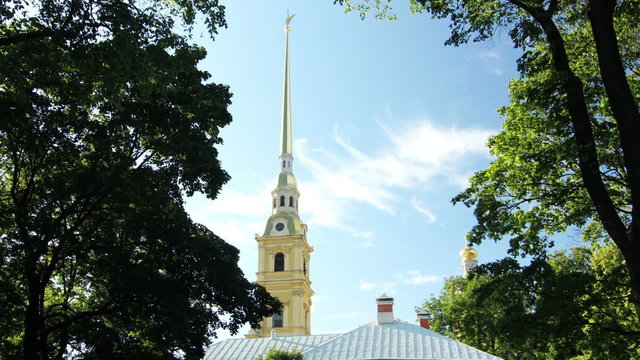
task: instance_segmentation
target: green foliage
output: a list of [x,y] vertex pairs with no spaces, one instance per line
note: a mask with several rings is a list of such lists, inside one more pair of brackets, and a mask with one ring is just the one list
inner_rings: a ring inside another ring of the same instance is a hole
[[[490,139],[488,145],[495,158],[488,169],[480,171],[471,178],[471,187],[455,198],[453,202],[462,202],[469,206],[474,206],[478,224],[470,233],[471,240],[478,242],[485,238],[500,239],[505,235],[510,239],[512,252],[535,254],[544,251],[550,236],[565,231],[571,226],[582,227],[586,225],[598,227],[600,231],[586,233],[592,241],[603,237],[600,217],[584,183],[579,163],[579,151],[574,136],[565,94],[552,65],[553,60],[547,45],[539,41],[534,47],[527,49],[519,61],[522,78],[512,80],[509,86],[511,103],[499,110],[504,119],[502,132]],[[571,13],[567,20],[575,21],[573,30],[564,35],[567,51],[572,61],[572,68],[584,85],[584,92],[592,119],[591,123],[600,167],[600,174],[608,194],[617,209],[617,214],[628,227],[631,222],[629,207],[631,200],[631,187],[624,181],[626,170],[615,120],[612,115],[599,71],[591,32],[578,13]],[[637,56],[638,41],[620,43],[630,56],[623,60],[636,69],[640,60]],[[637,95],[638,76],[630,76],[630,83]],[[621,24],[621,28],[630,31],[632,24]],[[570,24],[565,23],[561,26],[569,28]]]
[[478,223],[469,234],[469,239],[477,244],[485,239],[509,239],[511,255],[523,254],[542,255],[553,245],[552,236],[573,227],[584,229],[585,239],[593,241],[609,237],[621,250],[631,277],[629,298],[640,317],[640,146],[631,134],[640,133],[640,113],[637,105],[640,98],[639,48],[640,27],[635,19],[640,13],[639,3],[630,1],[610,2],[592,1],[588,7],[581,3],[554,1],[546,3],[510,0],[485,2],[475,1],[456,5],[448,1],[420,1],[421,8],[437,17],[448,17],[453,20],[451,37],[448,42],[456,45],[470,41],[486,40],[502,29],[508,30],[515,46],[524,49],[518,63],[521,76],[509,85],[511,104],[499,110],[504,119],[502,132],[489,140],[489,148],[496,158],[486,170],[479,171],[470,179],[470,187],[452,200],[473,207]]
[[[495,159],[487,169],[477,172],[470,180],[470,187],[452,200],[473,207],[478,222],[468,235],[471,242],[478,243],[487,239],[509,241],[511,258],[484,267],[471,279],[450,279],[440,296],[427,301],[425,308],[435,314],[434,328],[487,351],[509,359],[562,358],[587,359],[638,358],[640,306],[640,143],[636,140],[640,131],[640,22],[640,2],[628,0],[595,0],[579,2],[562,0],[410,0],[412,11],[429,13],[433,18],[450,19],[451,35],[446,44],[458,46],[471,41],[483,41],[506,33],[523,53],[518,62],[520,77],[509,84],[511,103],[499,111],[504,120],[502,132],[490,139],[488,145]],[[569,230],[581,229],[584,239],[593,243],[594,250],[574,249],[571,254],[547,255],[554,235]],[[535,260],[529,266],[520,266],[513,258],[532,254]],[[608,245],[598,248],[604,238]]]
[[231,95],[227,86],[205,82],[211,77],[196,67],[206,52],[173,32],[173,14],[181,16],[186,27],[193,24],[194,16],[202,10],[211,30],[224,25],[224,9],[214,1],[68,1],[46,0],[35,3],[18,0],[0,3],[0,142],[0,358],[49,359],[59,358],[108,359],[202,358],[209,337],[222,328],[236,332],[244,322],[257,327],[260,320],[276,311],[281,305],[260,286],[248,282],[238,267],[238,251],[201,225],[193,223],[183,208],[183,196],[203,191],[212,200],[229,177],[219,165],[215,146],[221,143],[218,130],[232,120],[227,110]]
[[356,2],[347,0],[334,0],[334,4],[345,5],[345,13],[357,12],[362,19],[364,19],[368,13],[373,11],[376,20],[396,20],[397,18],[390,5],[391,0],[368,0]]
[[432,329],[478,348],[506,359],[615,359],[640,357],[640,324],[635,316],[634,308],[626,301],[629,294],[629,277],[620,252],[614,245],[594,246],[590,249],[579,247],[569,251],[553,253],[548,259],[540,258],[533,260],[529,265],[523,266],[511,258],[478,267],[468,279],[452,278],[447,280],[440,295],[427,300],[418,310],[433,313]]
[[261,356],[255,359],[258,360],[304,360],[304,357],[298,350],[286,351],[274,349],[270,349],[264,356]]
[[[505,33],[523,53],[518,62],[520,77],[511,81],[509,87],[511,103],[499,111],[504,120],[502,132],[490,139],[488,145],[495,159],[487,169],[477,172],[470,180],[470,187],[452,201],[473,207],[478,222],[469,233],[469,240],[475,244],[487,239],[510,241],[510,255],[544,256],[553,243],[552,236],[576,227],[582,230],[586,240],[611,239],[622,253],[630,276],[631,300],[640,320],[640,143],[636,140],[640,131],[640,21],[640,2],[628,0],[596,0],[581,2],[558,0],[410,0],[412,11],[429,13],[433,18],[449,18],[451,35],[446,44],[457,46],[472,41],[483,41]],[[370,4],[371,0],[362,0],[359,4]]]

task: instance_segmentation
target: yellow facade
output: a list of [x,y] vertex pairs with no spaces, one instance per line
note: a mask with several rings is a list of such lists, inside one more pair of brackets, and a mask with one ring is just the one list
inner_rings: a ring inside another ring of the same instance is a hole
[[[276,236],[262,236],[255,237],[259,248],[257,283],[265,287],[271,295],[275,296],[283,303],[282,324],[274,324],[274,318],[266,318],[261,323],[261,329],[255,329],[246,337],[256,337],[271,336],[271,331],[276,330],[277,336],[287,336],[310,335],[311,322],[310,317],[312,291],[309,272],[310,253],[314,250],[307,242],[306,233],[296,235]],[[282,270],[276,268],[276,254],[282,254],[284,258],[284,265]]]

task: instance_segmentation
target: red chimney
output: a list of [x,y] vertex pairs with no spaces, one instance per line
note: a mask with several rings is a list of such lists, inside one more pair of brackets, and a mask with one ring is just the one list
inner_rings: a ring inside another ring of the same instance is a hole
[[419,322],[421,327],[426,329],[430,329],[430,315],[432,314],[426,313],[419,313],[418,316]]
[[393,309],[394,299],[390,297],[383,293],[380,297],[376,299],[377,307],[377,318],[378,324],[387,323],[393,323],[394,321]]

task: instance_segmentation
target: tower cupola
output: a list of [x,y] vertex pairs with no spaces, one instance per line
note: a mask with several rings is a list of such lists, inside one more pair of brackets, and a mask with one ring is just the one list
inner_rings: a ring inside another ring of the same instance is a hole
[[478,254],[477,250],[472,247],[470,243],[466,243],[468,244],[458,253],[461,258],[463,273],[462,277],[466,278],[471,270],[477,266],[478,262],[477,258]]

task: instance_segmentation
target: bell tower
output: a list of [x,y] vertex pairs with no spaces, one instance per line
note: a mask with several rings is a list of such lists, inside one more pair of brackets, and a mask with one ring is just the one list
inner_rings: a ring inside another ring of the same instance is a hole
[[461,259],[463,273],[462,274],[463,278],[467,278],[470,271],[476,267],[478,263],[477,256],[478,258],[478,251],[472,247],[470,243],[466,243],[466,246],[460,250],[459,255]]
[[256,236],[258,247],[258,262],[257,283],[265,287],[273,297],[277,297],[284,305],[279,313],[262,321],[260,329],[252,329],[246,337],[269,337],[274,329],[278,336],[310,335],[310,313],[312,292],[309,274],[310,254],[314,249],[307,242],[307,226],[303,224],[298,215],[298,202],[300,195],[295,177],[292,171],[293,158],[292,151],[292,134],[289,68],[289,44],[290,22],[295,15],[290,15],[285,22],[285,31],[286,35],[283,101],[279,163],[279,171],[276,188],[271,192],[271,200],[272,214],[268,219],[262,236]]

